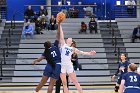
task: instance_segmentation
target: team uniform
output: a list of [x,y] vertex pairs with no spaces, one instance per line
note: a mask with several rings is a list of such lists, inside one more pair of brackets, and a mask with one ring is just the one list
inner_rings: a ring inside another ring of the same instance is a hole
[[125,74],[124,74],[122,78],[124,81],[125,79],[125,88],[124,93],[140,93],[140,75],[134,72],[129,72]]
[[[51,77],[55,79],[59,79],[59,78],[61,71],[61,54],[59,48],[59,43],[56,39],[53,46],[52,44],[52,47],[50,48],[49,49],[51,53],[51,54],[47,56],[48,57],[53,58],[54,64],[55,64],[55,68],[53,68],[48,62],[47,64],[44,71],[43,75],[46,76]],[[42,56],[46,57],[45,55],[43,52]]]
[[[127,61],[123,62],[119,62],[118,68],[116,74],[115,72],[115,76],[117,76],[119,72],[120,72],[120,75],[118,77],[117,84],[121,84],[122,77],[126,72],[127,74],[128,65],[129,67],[129,62]],[[125,68],[123,72],[122,70],[120,71],[120,67],[121,68],[123,68],[121,67]]]
[[69,73],[67,74],[75,72],[74,71],[73,65],[71,61],[71,55],[72,55],[74,50],[73,47],[70,47],[66,44],[64,44],[61,48],[61,73]]

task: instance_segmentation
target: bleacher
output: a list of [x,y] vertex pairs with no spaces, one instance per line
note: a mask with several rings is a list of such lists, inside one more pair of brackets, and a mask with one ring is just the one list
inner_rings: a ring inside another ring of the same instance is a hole
[[[79,63],[81,64],[82,68],[81,70],[77,71],[76,71],[78,79],[79,82],[84,85],[99,84],[111,84],[110,75],[110,71],[109,71],[107,62],[105,50],[102,39],[101,34],[79,34],[78,31],[80,30],[80,26],[81,20],[87,23],[88,23],[90,19],[66,19],[66,21],[62,24],[65,36],[65,38],[72,37],[77,42],[77,46],[80,50],[89,51],[94,49],[97,53],[96,55],[92,56],[87,56],[79,55]],[[17,54],[19,54],[17,56],[15,65],[15,69],[13,69],[12,84],[23,85],[35,85],[40,81],[44,67],[45,67],[46,61],[44,60],[36,65],[35,66],[30,63],[36,58],[40,56],[44,49],[43,44],[46,40],[50,40],[52,42],[55,40],[56,36],[56,31],[50,31],[48,32],[42,32],[45,34],[41,35],[36,35],[35,34],[34,39],[29,39],[21,40]]]
[[[112,36],[110,32],[110,28],[108,27],[109,23],[110,22],[98,22],[98,28],[100,33],[96,34],[79,34],[78,32],[80,29],[80,25],[81,21],[88,23],[90,19],[86,18],[87,19],[76,18],[74,19],[66,19],[64,23],[62,23],[63,31],[64,29],[65,38],[71,37],[76,41],[78,49],[86,51],[94,50],[98,53],[97,54],[93,56],[87,56],[79,55],[79,62],[81,65],[82,69],[76,71],[77,77],[80,84],[85,85],[106,85],[115,84],[115,82],[111,82],[111,76],[113,75],[117,68],[117,63],[119,54],[121,53],[126,53],[128,56],[128,60],[131,62],[138,63],[140,59],[139,54],[140,56],[140,52],[139,48],[140,44],[139,42],[133,43],[130,42],[130,34],[132,27],[129,27],[129,22],[133,22],[131,23],[136,25],[131,25],[134,27],[136,27],[139,21],[140,20],[134,19],[135,20],[123,19],[116,19],[116,22],[112,22],[111,24],[114,29],[114,36],[116,36],[117,45],[116,48],[120,48],[120,53],[117,52],[114,52],[115,48],[112,41]],[[3,67],[3,79],[1,84],[0,85],[37,85],[40,80],[42,76],[43,71],[46,64],[46,60],[44,60],[36,65],[31,64],[33,60],[39,57],[44,50],[43,43],[49,39],[52,43],[56,38],[56,31],[47,31],[45,30],[42,35],[36,35],[35,33],[34,39],[27,39],[23,40],[19,38],[20,42],[13,42],[9,49],[16,48],[15,52],[11,50],[6,59],[8,64],[4,64]],[[16,29],[12,32],[16,35],[20,35],[22,33],[17,34],[22,25],[18,25]],[[6,28],[8,28],[10,24],[6,24]],[[74,85],[71,82],[70,85]],[[125,29],[125,27],[128,27],[128,28]],[[7,33],[6,31],[5,34]],[[126,34],[123,33],[125,32]]]
[[135,40],[135,43],[131,43],[132,33],[134,28],[138,26],[136,25],[139,25],[140,23],[140,19],[138,18],[130,18],[132,19],[128,18],[121,18],[119,19],[120,18],[116,19],[118,26],[119,29],[123,39],[123,41],[125,45],[124,45],[126,49],[126,51],[128,54],[129,61],[133,63],[139,63],[140,61],[140,55],[139,57],[140,53],[139,49],[140,51],[140,49],[139,45],[140,47],[140,40],[138,39]]

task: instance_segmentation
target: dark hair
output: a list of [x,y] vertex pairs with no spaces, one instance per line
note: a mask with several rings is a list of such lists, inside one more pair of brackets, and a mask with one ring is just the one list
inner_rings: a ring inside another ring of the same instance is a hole
[[48,41],[44,43],[45,50],[44,53],[46,59],[49,64],[54,68],[55,66],[54,61],[52,55],[50,58],[51,53],[49,48],[52,46],[50,41]]
[[76,47],[76,42],[73,40],[72,39],[73,44],[72,42],[71,46]]
[[136,64],[132,63],[129,65],[130,70],[133,71],[137,70],[137,68]]
[[126,58],[127,56],[127,55],[123,53],[121,55],[123,54]]
[[86,23],[82,21],[81,24],[85,24]]

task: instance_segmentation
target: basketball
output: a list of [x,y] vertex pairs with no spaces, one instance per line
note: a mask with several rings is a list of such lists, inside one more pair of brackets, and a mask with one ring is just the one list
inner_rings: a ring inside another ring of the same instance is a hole
[[64,13],[63,12],[59,12],[57,15],[56,19],[58,20],[56,21],[61,21],[59,20],[64,21],[66,17]]

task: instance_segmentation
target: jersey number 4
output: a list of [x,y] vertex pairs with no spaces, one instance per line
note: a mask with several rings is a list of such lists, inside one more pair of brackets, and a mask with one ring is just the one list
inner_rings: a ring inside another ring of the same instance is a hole
[[57,55],[55,51],[51,52],[51,53],[53,56],[54,57],[58,56]]
[[130,78],[130,82],[137,82],[137,77],[135,76],[129,76]]

